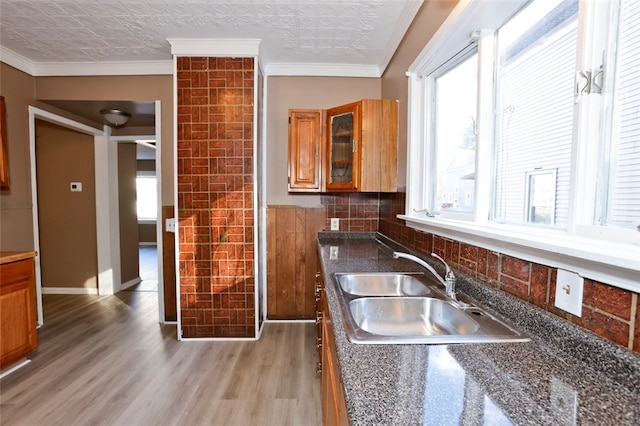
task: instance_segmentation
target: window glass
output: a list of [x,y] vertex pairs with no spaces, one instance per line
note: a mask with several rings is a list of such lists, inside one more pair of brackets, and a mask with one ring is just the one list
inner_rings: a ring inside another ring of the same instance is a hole
[[137,216],[139,220],[157,220],[157,180],[155,176],[139,176],[136,178],[137,204]]
[[436,104],[434,109],[435,135],[434,153],[436,174],[433,205],[433,211],[474,212],[476,133],[477,101],[477,53],[473,55],[435,79]]
[[633,228],[640,225],[640,74],[638,70],[640,66],[640,3],[636,0],[623,0],[621,4],[617,57],[613,123],[611,136],[605,139],[609,141],[608,182],[605,200],[606,205],[603,224]]
[[[568,221],[572,142],[573,137],[574,85],[578,20],[578,0],[538,0],[531,3],[498,31],[498,60],[496,106],[494,193],[493,219],[508,223],[531,223],[566,228]],[[526,192],[532,178],[540,170],[555,170],[554,187],[545,191],[546,205],[553,208],[543,221],[538,215],[531,221],[531,193]]]

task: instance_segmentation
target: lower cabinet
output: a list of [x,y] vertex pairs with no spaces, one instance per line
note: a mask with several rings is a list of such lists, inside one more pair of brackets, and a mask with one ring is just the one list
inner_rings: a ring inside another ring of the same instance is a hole
[[21,260],[0,264],[0,369],[4,369],[37,349],[37,331],[34,262],[33,258]]
[[323,310],[322,311],[322,375],[321,379],[322,387],[321,393],[322,401],[323,423],[326,426],[332,426],[336,425],[345,426],[349,424],[344,395],[343,386],[339,370],[335,346],[335,340],[333,334],[331,323],[331,318],[325,297],[322,301]]

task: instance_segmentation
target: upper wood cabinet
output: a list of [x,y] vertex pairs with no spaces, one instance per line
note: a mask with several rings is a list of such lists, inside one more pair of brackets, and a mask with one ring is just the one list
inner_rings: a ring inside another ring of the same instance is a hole
[[288,162],[289,166],[288,175],[288,188],[290,192],[322,192],[322,162],[323,148],[322,150],[324,117],[322,110],[315,110],[301,109],[299,110],[289,110],[289,135]]
[[[314,110],[289,110],[289,192],[397,192],[398,109],[398,102],[394,100],[367,99],[333,108],[326,111]],[[325,125],[317,124],[318,117],[326,117]]]

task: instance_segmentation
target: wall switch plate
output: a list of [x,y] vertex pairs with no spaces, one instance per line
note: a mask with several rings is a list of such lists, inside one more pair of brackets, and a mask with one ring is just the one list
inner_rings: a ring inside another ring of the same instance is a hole
[[339,218],[331,218],[331,230],[334,231],[339,231],[340,229],[340,227]]
[[582,313],[582,306],[584,279],[576,273],[560,269],[558,269],[556,281],[555,306],[577,316],[581,317]]
[[175,233],[176,231],[176,219],[174,218],[167,218],[166,221],[165,228],[166,232],[171,232]]
[[82,183],[80,182],[71,182],[70,185],[70,191],[73,192],[82,192]]

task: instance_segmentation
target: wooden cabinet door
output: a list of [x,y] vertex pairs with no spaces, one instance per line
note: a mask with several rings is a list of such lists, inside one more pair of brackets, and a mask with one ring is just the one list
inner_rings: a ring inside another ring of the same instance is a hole
[[361,161],[359,190],[363,192],[397,192],[398,112],[398,104],[397,100],[379,99],[366,99],[362,101],[361,125],[362,139],[360,147],[360,155]]
[[322,188],[322,153],[323,127],[324,123],[322,110],[289,110],[289,141],[288,156],[289,160],[288,187],[289,192],[320,192]]
[[327,191],[357,191],[359,186],[360,168],[361,117],[361,102],[356,102],[327,110],[327,122],[326,126],[327,132],[325,176],[325,186]]
[[335,345],[335,339],[332,331],[331,318],[326,300],[324,298],[322,302],[323,307],[322,316],[322,376],[321,389],[323,420],[324,426],[348,426],[349,423],[341,376],[339,369]]
[[34,259],[27,259],[19,261],[0,265],[0,368],[4,368],[37,349],[36,308],[35,303]]

